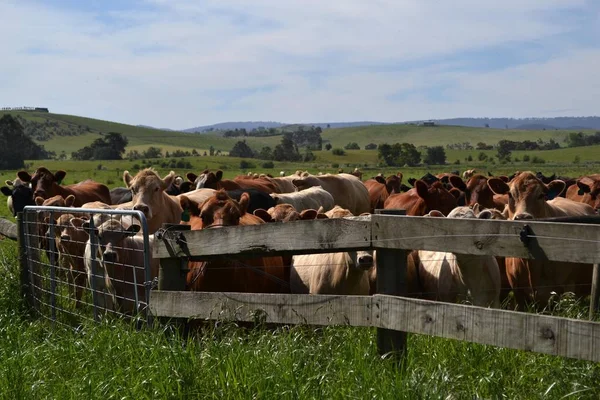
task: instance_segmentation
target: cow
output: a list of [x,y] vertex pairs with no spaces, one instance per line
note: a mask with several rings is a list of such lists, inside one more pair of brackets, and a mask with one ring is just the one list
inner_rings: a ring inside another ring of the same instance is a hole
[[25,182],[16,177],[14,181],[6,180],[5,182],[6,186],[1,187],[0,189],[5,196],[7,196],[7,207],[14,217],[16,217],[18,213],[23,211],[25,206],[34,205],[33,192],[29,183]]
[[148,234],[152,234],[162,227],[163,223],[172,223],[176,224],[181,221],[182,209],[179,202],[176,197],[170,196],[163,191],[170,185],[175,177],[175,173],[172,171],[162,179],[160,177],[157,172],[150,168],[146,168],[132,177],[128,171],[124,171],[123,176],[124,183],[131,190],[133,195],[132,202],[133,209],[142,212],[147,220]]
[[71,214],[61,214],[55,221],[54,238],[56,247],[58,254],[58,261],[59,271],[64,272],[68,279],[70,295],[75,301],[76,308],[81,307],[81,299],[86,283],[86,272],[84,258],[85,249],[89,236],[82,228],[84,220],[80,218],[76,218]]
[[247,193],[249,197],[249,201],[248,206],[246,212],[252,214],[255,210],[260,209],[268,209],[275,206],[277,203],[276,199],[272,198],[270,194],[256,189],[249,188],[247,189],[242,189],[227,191],[227,195],[236,201],[240,201],[243,193]]
[[335,204],[333,196],[327,191],[320,186],[314,186],[297,192],[289,193],[272,193],[270,195],[275,202],[275,204],[269,207],[260,207],[268,210],[268,208],[272,207],[276,204],[290,204],[299,212],[310,209],[319,209],[321,206],[325,212],[333,208]]
[[253,188],[264,192],[271,193],[277,192],[279,189],[277,185],[269,180],[271,178],[263,178],[244,175],[236,177],[232,180],[223,179],[223,173],[220,169],[216,173],[206,170],[199,175],[190,172],[187,175],[188,180],[194,183],[196,189],[205,188],[233,190]]
[[558,195],[561,197],[566,197],[567,190],[572,186],[576,184],[578,181],[569,177],[561,176],[557,176],[555,173],[550,176],[546,176],[541,172],[537,172],[536,177],[541,180],[545,184],[547,184],[554,180],[560,180],[565,182],[565,189]]
[[34,198],[39,196],[47,199],[59,195],[65,198],[70,195],[74,195],[76,198],[75,207],[80,207],[82,204],[93,201],[101,201],[107,204],[111,204],[110,192],[107,186],[90,180],[87,180],[77,184],[62,186],[61,183],[64,179],[66,175],[65,171],[59,170],[54,174],[44,167],[39,167],[32,176],[27,171],[21,170],[16,174],[22,181],[31,183]]
[[[187,277],[187,289],[195,291],[212,291],[263,293],[289,293],[289,274],[281,256],[275,257],[258,257],[239,259],[220,259],[211,261],[189,262],[188,266],[189,270]],[[224,190],[220,190],[200,205],[182,195],[179,199],[182,207],[191,211],[190,225],[192,230],[207,229],[214,229],[224,226],[255,225],[265,223],[259,218],[246,212],[249,204],[250,198],[247,193],[242,193],[239,201],[232,199]]]
[[[419,250],[414,251],[412,255],[416,263],[418,282],[423,294],[426,299],[453,302],[465,299],[469,293],[473,305],[487,307],[500,307],[499,298],[501,283],[501,278],[498,263],[495,257],[491,255],[477,255],[459,254],[444,252]],[[448,218],[489,218],[492,214],[484,211],[478,216],[468,207],[457,207],[448,214]],[[433,217],[445,217],[441,212],[434,210],[427,215]]]
[[474,169],[470,169],[463,172],[462,179],[466,181],[470,179],[471,177],[475,175],[477,171]]
[[576,201],[588,204],[596,210],[600,210],[600,174],[595,174],[582,177],[576,180],[576,184],[568,188],[566,192],[566,198]]
[[293,180],[293,184],[297,187],[299,191],[304,190],[310,187],[320,186],[332,195],[335,204],[349,210],[355,215],[371,212],[368,190],[358,178],[350,174],[341,173],[337,175],[312,176],[312,175],[298,177]]
[[465,193],[466,199],[466,205],[471,206],[478,203],[485,208],[492,208],[503,211],[507,204],[508,200],[508,195],[498,195],[491,191],[487,183],[488,178],[485,176],[480,174],[476,174],[470,177],[466,184],[459,176],[450,176],[449,180],[453,187]]
[[[524,309],[527,303],[533,301],[542,306],[547,304],[553,291],[559,294],[566,292],[573,292],[578,296],[584,296],[590,293],[592,272],[592,265],[577,263],[543,261],[514,258],[506,258],[506,266],[507,276],[514,293],[519,309]],[[489,179],[488,184],[495,194],[507,194],[509,198],[506,212],[510,220],[526,220],[565,216],[581,216],[594,214],[594,209],[587,204],[577,202],[557,196],[565,189],[565,183],[559,180],[555,180],[545,184],[531,172],[521,172],[508,183],[496,178]]]
[[417,180],[414,188],[405,193],[395,194],[390,195],[384,204],[384,209],[405,209],[407,215],[418,216],[422,216],[433,210],[438,210],[445,214],[449,213],[453,209],[457,206],[457,200],[450,192],[446,190],[440,182],[435,182],[430,186],[421,180]]
[[370,202],[371,208],[370,212],[373,213],[375,209],[382,209],[388,197],[393,194],[401,193],[402,175],[403,174],[399,173],[396,175],[392,175],[387,178],[379,175],[364,182],[364,184],[369,193]]
[[[146,279],[146,272],[144,266],[144,237],[136,234],[141,230],[140,225],[135,223],[130,225],[114,218],[110,218],[94,229],[93,233],[98,241],[98,249],[99,258],[94,272],[92,257],[92,244],[89,238],[85,245],[84,258],[86,271],[90,285],[97,293],[98,306],[105,309],[117,311],[129,315],[144,311],[135,307],[135,299],[145,301]],[[150,278],[154,280],[158,275],[159,260],[152,258],[150,262]],[[76,219],[71,221],[77,224],[81,223],[83,229],[90,230],[89,220],[80,222]],[[154,243],[154,235],[149,235],[150,253]]]
[[[368,295],[370,290],[369,271],[374,267],[373,251],[352,251],[346,252],[300,255],[292,256],[292,264],[290,272],[290,286],[292,293],[320,294],[357,295]],[[353,217],[352,213],[348,210],[337,207],[326,213],[327,217],[332,218]]]

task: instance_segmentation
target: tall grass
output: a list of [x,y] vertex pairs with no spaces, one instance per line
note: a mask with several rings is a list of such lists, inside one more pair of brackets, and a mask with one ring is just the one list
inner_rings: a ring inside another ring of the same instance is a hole
[[[84,324],[77,329],[53,327],[45,320],[26,316],[19,300],[18,269],[14,244],[3,241],[0,245],[0,399],[129,399],[200,398],[237,399],[260,398],[359,398],[401,398],[412,399],[435,398],[597,398],[600,393],[600,369],[598,364],[410,334],[404,365],[398,367],[392,359],[380,357],[377,352],[374,329],[343,327],[310,328],[305,326],[244,330],[230,323],[222,323],[184,340],[168,325],[157,325],[152,329],[138,330],[123,321]],[[562,310],[569,315],[580,315],[582,307],[569,301]]]

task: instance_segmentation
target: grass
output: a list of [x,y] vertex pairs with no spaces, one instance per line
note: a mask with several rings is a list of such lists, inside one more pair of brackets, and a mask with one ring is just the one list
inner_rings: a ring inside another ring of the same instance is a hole
[[[45,320],[27,317],[19,301],[17,257],[14,242],[1,241],[0,247],[0,399],[88,399],[213,398],[241,399],[254,398],[400,398],[412,399],[433,398],[597,398],[600,388],[600,368],[599,364],[410,334],[405,364],[399,369],[391,359],[383,359],[377,354],[375,329],[338,327],[313,328],[302,326],[272,330],[261,328],[247,331],[225,323],[184,340],[164,324],[151,329],[138,330],[123,321],[115,320],[98,324],[88,323],[75,330],[51,326]],[[569,303],[560,312],[570,316],[586,314],[585,306]]]

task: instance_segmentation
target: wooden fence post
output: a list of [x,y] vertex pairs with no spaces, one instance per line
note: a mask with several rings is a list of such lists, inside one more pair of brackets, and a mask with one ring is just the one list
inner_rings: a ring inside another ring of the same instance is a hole
[[[407,262],[408,250],[386,249],[377,249],[377,294],[383,294],[397,296],[405,296],[407,292],[406,280]],[[407,336],[406,332],[397,331],[383,328],[377,328],[377,343],[380,354],[385,354],[392,353],[400,363],[403,359],[405,353]],[[377,209],[374,214],[397,215],[406,215],[406,210],[387,210]],[[386,312],[381,307],[380,309],[373,312]]]
[[17,214],[17,229],[18,251],[20,270],[20,280],[21,298],[25,300],[25,304],[29,313],[33,308],[33,300],[31,284],[29,270],[27,260],[27,249],[25,237],[24,215],[22,211]]
[[186,280],[188,269],[187,265],[188,261],[185,253],[181,253],[180,243],[177,242],[177,236],[179,232],[192,229],[189,225],[169,224],[163,224],[162,231],[160,239],[165,241],[168,247],[173,251],[169,251],[173,257],[169,258],[161,258],[160,261],[158,283],[158,290],[175,291],[184,291],[186,287]]
[[599,305],[600,285],[600,264],[597,263],[593,265],[593,272],[592,283],[590,304],[589,317],[590,320],[593,320],[595,314],[598,310]]

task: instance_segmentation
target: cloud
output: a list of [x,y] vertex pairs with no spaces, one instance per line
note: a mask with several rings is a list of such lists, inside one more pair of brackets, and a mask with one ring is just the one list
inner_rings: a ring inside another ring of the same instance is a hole
[[443,2],[429,0],[379,1],[254,0],[212,0],[201,2],[190,0],[150,0],[91,2],[64,0],[41,2],[20,0],[0,4],[0,34],[5,38],[7,59],[0,63],[0,74],[11,78],[2,80],[0,87],[1,105],[47,106],[53,111],[131,123],[182,128],[230,120],[273,120],[296,122],[367,120],[393,121],[464,116],[536,116],[566,109],[577,115],[594,114],[592,95],[598,92],[597,66],[600,59],[600,48],[590,37],[597,37],[600,7],[591,1],[569,0],[544,0],[489,2],[470,0]]

